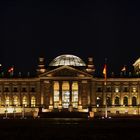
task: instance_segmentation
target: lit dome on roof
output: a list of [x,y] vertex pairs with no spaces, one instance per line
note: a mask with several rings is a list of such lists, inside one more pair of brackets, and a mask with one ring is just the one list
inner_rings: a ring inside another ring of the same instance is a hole
[[65,65],[72,66],[86,66],[86,65],[82,59],[74,55],[66,54],[65,55],[61,55],[52,60],[52,62],[48,65],[51,66],[61,66]]

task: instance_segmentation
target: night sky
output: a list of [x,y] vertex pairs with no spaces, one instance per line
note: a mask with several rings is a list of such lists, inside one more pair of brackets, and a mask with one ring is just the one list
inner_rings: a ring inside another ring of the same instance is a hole
[[95,59],[94,60],[95,67],[98,71],[102,71],[105,58],[108,59],[107,63],[109,71],[119,72],[123,65],[127,65],[128,70],[132,68],[132,65],[140,56],[140,2],[133,0],[111,0],[94,0],[90,1],[86,0],[75,1],[65,0],[62,1],[58,0],[48,0],[44,3],[39,1],[38,2],[30,1],[26,2],[10,0],[4,0],[0,2],[0,47],[1,51],[0,58],[0,62],[3,66],[2,65],[2,70],[6,71],[11,65],[15,65],[15,72],[20,71],[24,72],[31,71],[35,71],[37,65],[38,57],[41,56],[45,57],[47,66],[51,60],[57,56],[63,54],[73,54],[78,56],[86,62],[88,57],[91,56]]

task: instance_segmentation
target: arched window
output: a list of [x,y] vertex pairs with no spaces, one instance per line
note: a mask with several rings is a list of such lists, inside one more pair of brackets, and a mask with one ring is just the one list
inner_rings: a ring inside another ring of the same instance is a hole
[[78,106],[78,82],[73,82],[72,85],[72,104],[74,108],[77,108]]
[[25,95],[22,100],[22,103],[26,108],[27,104],[27,97]]
[[10,105],[10,98],[11,97],[7,96],[5,98],[5,105],[8,106]]
[[107,97],[106,102],[107,100],[107,105],[110,106],[111,106],[111,98],[109,97]]
[[59,82],[55,81],[54,84],[53,88],[54,92],[54,108],[58,108],[59,104],[59,91],[60,87],[59,86]]
[[134,95],[132,98],[132,106],[136,106],[137,104],[137,99]]
[[15,96],[13,98],[13,104],[14,106],[18,106],[19,105],[18,98],[19,97]]
[[31,98],[31,107],[35,107],[36,105],[36,99],[33,95]]
[[119,97],[115,97],[115,104],[117,107],[120,103],[120,101]]
[[123,105],[128,106],[128,97],[125,96],[123,99]]

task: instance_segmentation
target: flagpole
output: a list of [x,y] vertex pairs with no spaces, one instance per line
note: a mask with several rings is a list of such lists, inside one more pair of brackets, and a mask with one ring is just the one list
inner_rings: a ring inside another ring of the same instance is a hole
[[104,78],[104,87],[105,101],[105,118],[109,117],[108,116],[108,114],[107,109],[108,111],[107,102],[107,94],[106,90],[107,84],[107,58],[105,58],[105,64],[103,72],[105,80]]
[[107,102],[107,96],[106,87],[106,83],[105,86],[105,98],[106,102],[105,107],[105,118],[108,118],[108,114],[107,109],[108,111]]

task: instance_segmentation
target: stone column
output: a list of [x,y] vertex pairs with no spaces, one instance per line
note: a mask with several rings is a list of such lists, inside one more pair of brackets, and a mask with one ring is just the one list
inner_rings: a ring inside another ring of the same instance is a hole
[[139,116],[140,112],[139,114],[140,110],[139,106],[140,104],[140,82],[137,82],[137,101],[136,99],[138,108],[138,113],[137,113]]
[[41,86],[40,93],[40,103],[42,107],[44,104],[44,90],[43,92],[44,88],[45,84],[44,85],[41,81],[40,86]]
[[121,84],[120,95],[120,104],[122,107],[123,103],[123,84]]
[[70,98],[69,111],[72,111],[73,108],[72,103],[72,81],[69,81],[69,83],[70,89],[69,87],[70,94]]
[[22,104],[21,96],[21,92],[22,88],[21,90],[21,84],[17,85],[19,86],[19,97],[18,95],[19,99],[19,104],[17,105],[21,106]]
[[[115,89],[114,88],[114,84],[111,84],[111,98],[112,106],[114,106],[115,105],[114,100]],[[113,87],[113,88],[112,89],[112,87]]]
[[70,88],[70,105],[72,105],[72,81],[69,82]]
[[140,82],[138,82],[137,85],[137,105],[139,105],[140,103]]
[[62,109],[62,81],[59,81],[59,105],[58,109]]
[[106,85],[103,84],[103,103],[104,107],[106,104],[106,93],[107,95],[106,89]]
[[78,110],[81,110],[82,108],[81,95],[81,81],[79,81],[78,84]]
[[131,83],[129,83],[129,92],[128,101],[128,105],[131,105],[132,107],[132,96],[131,87]]
[[29,85],[26,83],[28,87],[27,98],[28,96],[28,106],[31,107],[31,98],[30,91],[31,87],[29,82]]
[[32,96],[29,91],[28,95],[28,99],[29,103],[28,106],[31,107],[31,96]]
[[2,83],[2,97],[1,95],[2,99],[2,105],[5,106],[5,101],[4,88],[4,83]]
[[96,102],[95,100],[96,96],[96,91],[95,82],[91,82],[91,88],[90,101],[91,106],[95,106]]
[[9,93],[11,94],[8,95],[10,99],[9,100],[9,106],[13,106],[13,94],[12,96],[13,92],[12,90],[13,84],[11,82],[9,85]]
[[53,95],[54,97],[53,90],[53,82],[51,80],[50,85],[50,90],[49,88],[50,92],[50,102],[49,109],[52,110],[53,108]]

